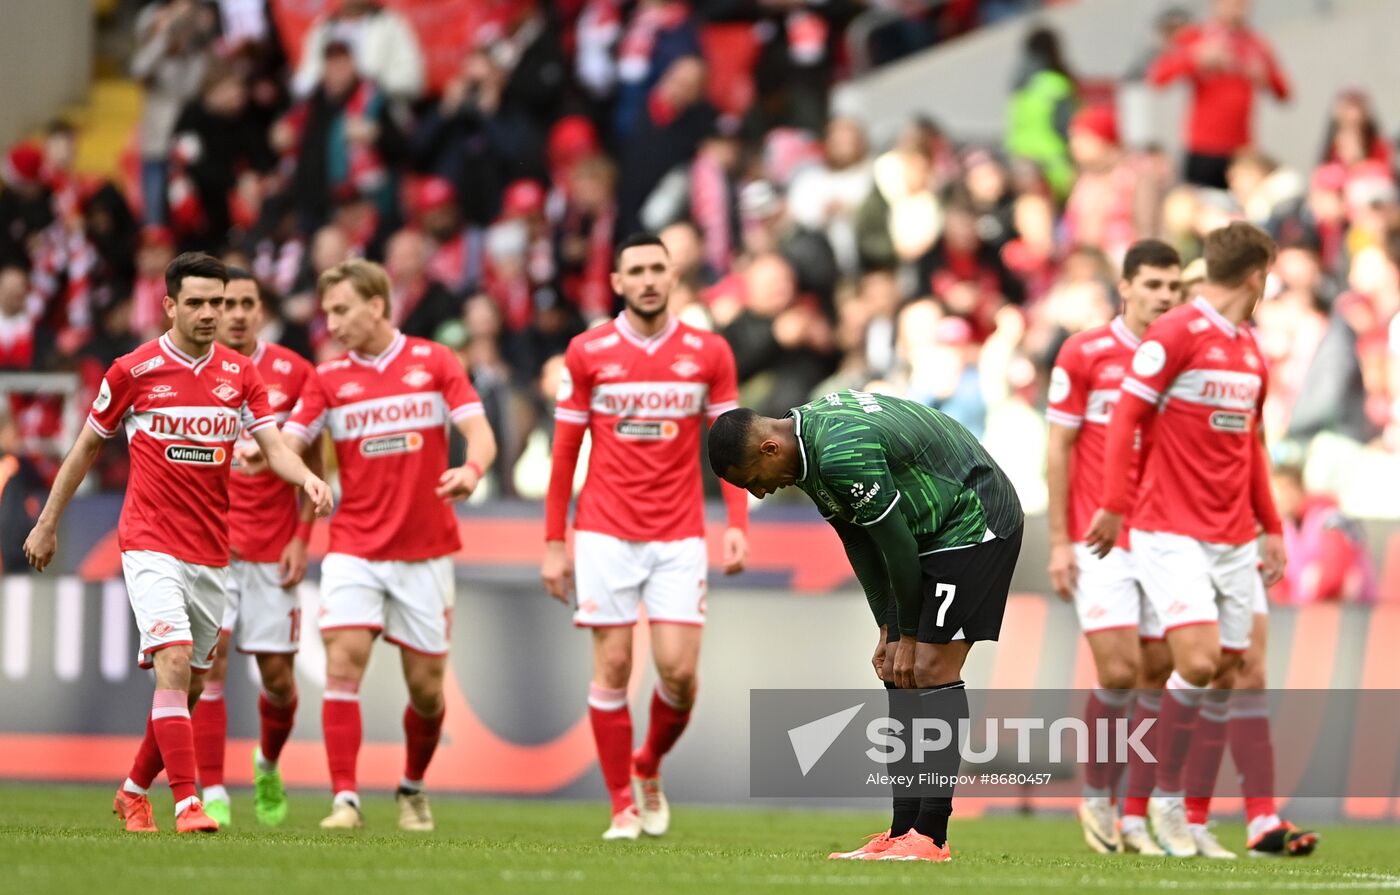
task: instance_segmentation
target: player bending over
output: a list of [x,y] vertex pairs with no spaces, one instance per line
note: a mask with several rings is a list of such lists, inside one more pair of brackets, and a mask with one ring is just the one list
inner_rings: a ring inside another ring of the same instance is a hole
[[[641,832],[660,837],[669,827],[669,808],[660,784],[659,764],[687,726],[696,695],[696,675],[704,621],[707,569],[699,447],[702,417],[712,420],[737,404],[735,357],[722,337],[683,324],[667,311],[675,273],[664,245],[654,235],[636,234],[618,248],[611,285],[623,298],[624,310],[614,321],[575,337],[568,347],[557,401],[553,462],[546,506],[546,556],[540,572],[550,595],[567,602],[572,578],[577,592],[574,623],[593,632],[593,674],[588,699],[590,719],[612,808],[612,822],[603,839],[636,839]],[[626,690],[632,669],[632,630],[645,603],[659,681],[651,700],[648,734],[636,752]],[[747,495],[722,483],[728,512],[723,561],[727,575],[742,571],[746,557]],[[583,433],[591,433],[589,469],[575,516],[576,571],[570,569],[565,540],[567,511]]]
[[23,547],[33,567],[42,572],[56,555],[59,519],[107,439],[124,425],[130,445],[131,469],[118,529],[126,587],[140,633],[138,663],[155,671],[155,692],[146,730],[130,774],[115,796],[114,809],[130,832],[156,831],[147,790],[164,767],[175,801],[177,832],[213,832],[219,824],[205,812],[195,790],[196,764],[190,710],[201,689],[200,676],[212,665],[223,615],[229,560],[229,464],[240,430],[253,437],[276,476],[300,488],[319,516],[330,512],[331,491],[280,438],[263,380],[247,357],[215,343],[227,282],[226,267],[216,259],[197,252],[177,256],[166,269],[165,311],[173,326],[166,334],[117,359],[105,375],[87,423],[63,463],[46,505]]
[[[1023,534],[1023,512],[1011,482],[967,429],[940,411],[900,398],[841,390],[792,410],[782,419],[765,418],[746,408],[727,412],[714,423],[708,439],[711,465],[723,479],[760,497],[794,484],[810,496],[839,535],[881,630],[872,663],[889,690],[913,691],[911,701],[891,695],[891,714],[902,714],[896,703],[917,702],[918,718],[937,717],[952,725],[968,720],[968,707],[961,670],[973,642],[997,639]],[[833,859],[950,861],[947,831],[952,808],[952,787],[931,796],[894,795],[891,827],[854,851],[831,854]],[[961,761],[955,739],[922,770],[955,776]]]
[[[1150,323],[1182,301],[1181,262],[1175,248],[1154,239],[1132,244],[1125,256],[1119,286],[1123,313],[1109,324],[1072,335],[1061,347],[1050,380],[1047,415],[1049,426],[1047,469],[1051,583],[1062,599],[1072,600],[1095,663],[1098,685],[1086,703],[1085,719],[1091,738],[1083,798],[1078,811],[1087,845],[1099,853],[1164,854],[1148,832],[1145,815],[1154,766],[1142,760],[1135,751],[1130,754],[1128,797],[1124,800],[1121,833],[1113,802],[1124,765],[1096,760],[1098,719],[1108,721],[1107,755],[1117,755],[1116,722],[1132,708],[1134,686],[1141,688],[1135,721],[1155,717],[1171,662],[1159,619],[1139,587],[1125,531],[1105,558],[1096,557],[1083,542],[1092,514],[1102,503],[1104,444],[1110,415],[1133,355]],[[1142,739],[1149,752],[1155,742],[1154,725]],[[1135,481],[1138,462],[1134,459],[1131,470]]]
[[[391,324],[388,276],[381,266],[357,258],[324,271],[317,288],[331,335],[349,351],[344,357],[321,364],[283,430],[294,443],[313,445],[323,428],[329,431],[339,463],[343,498],[331,522],[329,551],[322,562],[319,620],[327,661],[322,723],[333,793],[332,813],[320,822],[323,828],[355,828],[363,826],[355,767],[362,736],[359,690],[377,634],[399,647],[410,701],[403,714],[407,758],[397,794],[400,829],[431,832],[434,824],[423,780],[440,738],[444,717],[443,681],[447,666],[455,585],[451,555],[460,548],[456,515],[450,502],[470,495],[496,456],[496,443],[479,399],[456,355],[443,345],[402,334]],[[462,467],[448,468],[447,423],[452,422],[467,440],[467,459]]]
[[[207,676],[193,716],[194,737],[205,811],[225,827],[231,822],[231,801],[223,784],[227,715],[224,693],[230,643],[235,634],[238,651],[254,655],[263,685],[258,700],[260,742],[253,752],[254,814],[260,825],[281,825],[289,807],[276,763],[293,727],[297,703],[294,667],[302,616],[296,589],[306,571],[307,549],[314,518],[308,501],[299,506],[296,491],[263,468],[253,473],[256,447],[244,434],[236,446],[229,486],[229,537],[231,552],[226,604],[214,663]],[[315,368],[294,351],[257,338],[266,321],[260,284],[247,271],[230,267],[218,342],[245,357],[256,368],[268,390],[268,402],[279,425],[284,424]],[[320,468],[320,452],[311,451],[307,459],[312,470]]]

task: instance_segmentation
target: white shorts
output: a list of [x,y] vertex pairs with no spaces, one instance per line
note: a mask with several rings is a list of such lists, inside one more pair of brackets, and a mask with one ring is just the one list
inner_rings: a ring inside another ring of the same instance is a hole
[[583,627],[628,626],[637,623],[639,604],[645,603],[648,621],[698,625],[704,624],[708,563],[705,541],[697,537],[668,541],[634,542],[595,532],[580,531],[574,536],[576,604],[573,624]]
[[1262,573],[1256,576],[1256,584],[1255,593],[1253,603],[1253,612],[1257,615],[1267,615],[1269,611],[1267,591],[1264,581]]
[[398,646],[429,655],[445,655],[449,651],[452,613],[455,599],[454,568],[449,556],[420,561],[373,561],[340,553],[328,553],[322,561],[319,626],[322,631],[347,628],[366,628],[382,632],[385,640]]
[[197,671],[206,671],[211,667],[217,645],[225,598],[228,569],[185,562],[167,554],[150,551],[123,551],[122,564],[126,588],[140,635],[138,663],[142,668],[153,668],[153,653],[166,647],[186,644],[192,647],[191,668]]
[[1085,544],[1075,543],[1074,548],[1078,577],[1074,601],[1081,629],[1086,633],[1122,628],[1135,628],[1142,639],[1160,639],[1164,636],[1163,627],[1158,615],[1140,587],[1131,552],[1115,546],[1106,557],[1099,559]]
[[280,583],[281,577],[276,563],[259,563],[232,560],[229,569],[227,597],[222,624],[223,631],[229,631],[239,652],[259,654],[274,653],[288,654],[297,652],[300,634],[301,612],[296,588],[284,589]]
[[1206,542],[1178,534],[1134,530],[1131,536],[1138,579],[1162,621],[1165,632],[1188,625],[1206,623],[1218,624],[1221,649],[1239,652],[1248,648],[1260,582],[1258,545],[1253,541],[1237,545]]

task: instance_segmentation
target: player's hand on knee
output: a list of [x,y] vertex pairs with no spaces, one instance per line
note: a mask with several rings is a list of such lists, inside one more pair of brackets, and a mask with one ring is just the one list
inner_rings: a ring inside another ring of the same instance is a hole
[[915,635],[902,635],[897,645],[894,664],[894,676],[896,686],[901,689],[911,689],[916,687],[915,674],[915,666],[917,642]]
[[1095,512],[1084,538],[1086,544],[1095,555],[1100,558],[1106,557],[1118,540],[1123,521],[1122,514],[1112,512],[1106,509],[1100,508]]
[[1077,583],[1078,570],[1073,545],[1067,543],[1051,547],[1049,566],[1048,570],[1053,588],[1062,600],[1068,601],[1072,599]]
[[567,604],[572,586],[572,569],[569,562],[566,548],[563,541],[551,541],[546,543],[546,553],[541,568],[541,576],[548,594],[563,603]]

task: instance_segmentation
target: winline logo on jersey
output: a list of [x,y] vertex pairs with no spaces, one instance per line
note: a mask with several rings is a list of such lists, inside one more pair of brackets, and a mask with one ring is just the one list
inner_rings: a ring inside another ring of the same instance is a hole
[[[750,795],[754,797],[886,797],[892,791],[913,796],[946,794],[948,787],[977,798],[1077,797],[1087,777],[1128,785],[1132,765],[1156,769],[1169,759],[1158,735],[1161,691],[1128,691],[1114,711],[1096,711],[1093,720],[1085,721],[1091,691],[1081,690],[750,690]],[[1184,761],[1193,768],[1195,743],[1213,739],[1207,729],[1216,724],[1216,742],[1225,742],[1229,727],[1272,726],[1273,743],[1312,742],[1315,748],[1299,757],[1287,749],[1228,757],[1232,771],[1185,779],[1190,795],[1249,796],[1250,781],[1266,779],[1277,795],[1320,797],[1356,794],[1357,783],[1350,771],[1357,737],[1382,749],[1397,742],[1400,719],[1391,724],[1360,703],[1353,705],[1333,691],[1219,691],[1218,701],[1201,707]],[[1137,712],[1139,699],[1153,708]],[[1336,723],[1344,716],[1352,717],[1353,724]]]

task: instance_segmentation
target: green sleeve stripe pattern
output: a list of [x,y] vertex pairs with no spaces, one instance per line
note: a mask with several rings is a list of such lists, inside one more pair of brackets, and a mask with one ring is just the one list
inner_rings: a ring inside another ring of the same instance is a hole
[[812,497],[825,517],[868,526],[897,508],[923,551],[981,543],[989,530],[996,536],[1007,536],[1024,521],[1020,501],[1007,477],[967,429],[936,409],[899,398],[847,390],[833,393],[793,410],[804,466],[798,485]]

